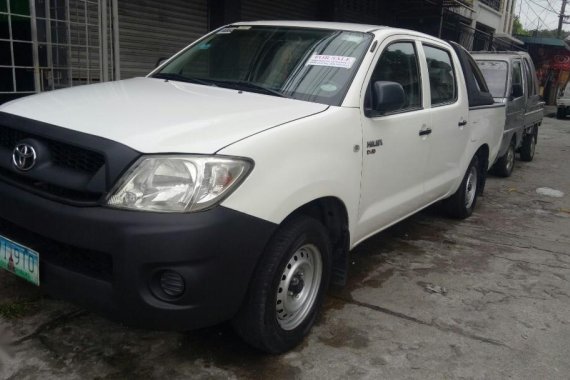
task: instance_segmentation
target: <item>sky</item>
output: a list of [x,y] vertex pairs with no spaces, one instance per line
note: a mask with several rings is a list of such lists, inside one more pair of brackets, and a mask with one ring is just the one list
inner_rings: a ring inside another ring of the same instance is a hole
[[[561,8],[562,0],[516,0],[515,15],[519,15],[523,27],[528,30],[533,30],[537,29],[537,25],[541,29],[556,29],[558,26],[558,17]],[[570,15],[570,0],[569,0],[564,13]],[[563,24],[563,30],[570,30],[570,24]]]

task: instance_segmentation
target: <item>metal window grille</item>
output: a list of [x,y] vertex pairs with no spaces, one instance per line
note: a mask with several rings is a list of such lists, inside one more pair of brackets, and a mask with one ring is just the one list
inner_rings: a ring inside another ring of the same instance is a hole
[[482,3],[498,11],[500,11],[501,7],[501,0],[481,0],[481,4]]
[[78,85],[98,82],[114,78],[114,46],[112,14],[117,1],[111,0],[0,0],[0,94],[23,94],[56,89]]
[[31,29],[32,19],[31,9],[28,3],[24,1],[8,0],[0,0],[0,94],[31,93],[35,92],[34,72],[33,45],[33,41]]

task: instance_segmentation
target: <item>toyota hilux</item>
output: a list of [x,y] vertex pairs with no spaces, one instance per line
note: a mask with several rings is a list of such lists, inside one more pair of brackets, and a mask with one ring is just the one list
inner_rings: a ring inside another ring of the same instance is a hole
[[230,320],[240,336],[255,347],[271,353],[284,352],[299,343],[313,326],[330,283],[341,284],[346,281],[349,251],[367,238],[438,201],[450,216],[460,219],[470,216],[484,187],[486,175],[499,150],[504,124],[504,105],[495,104],[478,67],[465,49],[425,34],[394,28],[355,24],[292,21],[236,23],[219,28],[188,46],[144,77],[77,87],[34,95],[4,104],[0,109],[0,266],[43,288],[48,293],[130,325],[162,329],[187,330]]

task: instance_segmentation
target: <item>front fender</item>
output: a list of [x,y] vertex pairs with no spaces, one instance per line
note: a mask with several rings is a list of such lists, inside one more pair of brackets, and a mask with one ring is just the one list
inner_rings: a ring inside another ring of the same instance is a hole
[[353,231],[353,221],[357,220],[362,162],[362,132],[358,110],[352,108],[330,107],[327,111],[279,126],[247,138],[221,150],[219,154],[248,157],[254,160],[255,166],[252,172],[240,187],[223,202],[223,206],[239,211],[279,224],[296,209],[309,202],[319,198],[332,196],[342,200],[347,210],[351,235]]

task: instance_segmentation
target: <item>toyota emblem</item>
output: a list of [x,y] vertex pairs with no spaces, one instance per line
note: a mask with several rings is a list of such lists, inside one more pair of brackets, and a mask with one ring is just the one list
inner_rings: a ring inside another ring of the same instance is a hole
[[22,171],[27,171],[33,168],[36,162],[37,155],[35,150],[33,146],[29,144],[25,143],[20,143],[14,148],[12,156],[12,162],[16,168]]

